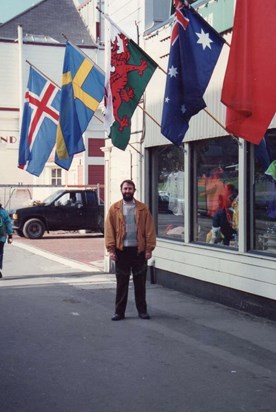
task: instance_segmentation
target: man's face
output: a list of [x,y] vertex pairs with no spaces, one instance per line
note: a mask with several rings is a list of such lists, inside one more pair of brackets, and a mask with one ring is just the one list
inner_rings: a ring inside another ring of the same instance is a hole
[[135,191],[133,186],[131,184],[125,183],[124,183],[121,190],[123,197],[124,201],[129,202],[133,200],[134,194]]

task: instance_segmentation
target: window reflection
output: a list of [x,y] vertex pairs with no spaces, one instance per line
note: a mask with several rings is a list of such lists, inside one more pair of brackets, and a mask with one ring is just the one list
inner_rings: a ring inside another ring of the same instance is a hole
[[254,191],[253,195],[254,199],[254,241],[253,248],[265,253],[274,254],[276,253],[276,129],[271,129],[266,134],[259,145],[254,146],[255,160],[255,172],[254,176],[255,180]]
[[155,155],[157,166],[157,192],[158,200],[157,223],[157,232],[159,236],[179,240],[184,240],[184,160],[183,147],[178,148],[178,147],[171,145],[167,145],[156,150]]
[[220,137],[222,138],[210,139],[201,141],[194,143],[195,184],[195,200],[196,208],[193,219],[194,223],[193,228],[193,236],[195,241],[212,244],[236,247],[238,246],[238,210],[239,206],[238,193],[238,145],[237,140],[230,137]]

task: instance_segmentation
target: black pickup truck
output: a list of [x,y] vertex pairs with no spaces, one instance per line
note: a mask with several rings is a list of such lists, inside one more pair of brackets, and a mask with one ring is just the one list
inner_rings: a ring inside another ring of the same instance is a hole
[[33,206],[17,209],[12,216],[12,220],[14,231],[20,236],[24,236],[31,239],[38,239],[42,237],[46,231],[66,230],[71,231],[85,230],[104,233],[104,206],[102,201],[98,198],[97,191],[89,189],[90,190],[60,190],[51,195],[42,202],[36,202]]

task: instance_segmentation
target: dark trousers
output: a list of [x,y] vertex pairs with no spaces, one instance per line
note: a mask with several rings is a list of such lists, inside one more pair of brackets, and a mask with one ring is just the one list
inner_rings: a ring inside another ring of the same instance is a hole
[[137,247],[127,247],[122,251],[116,250],[117,259],[116,264],[116,272],[117,286],[116,290],[115,313],[120,315],[124,315],[126,309],[128,296],[129,282],[130,276],[132,272],[133,278],[135,301],[138,313],[147,313],[146,294],[146,286],[147,264],[144,253],[137,254]]
[[3,261],[4,247],[5,243],[1,241],[0,242],[0,269],[2,269],[3,265]]

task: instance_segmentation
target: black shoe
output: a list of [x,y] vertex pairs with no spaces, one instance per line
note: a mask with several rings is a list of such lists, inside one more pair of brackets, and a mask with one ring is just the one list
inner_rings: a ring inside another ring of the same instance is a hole
[[124,315],[120,315],[115,313],[112,317],[112,319],[111,317],[112,321],[117,321],[125,319],[125,316]]
[[0,278],[4,277],[2,276],[2,272],[0,270]]
[[150,317],[148,313],[140,313],[138,314],[139,318],[146,320],[146,319],[150,319]]

